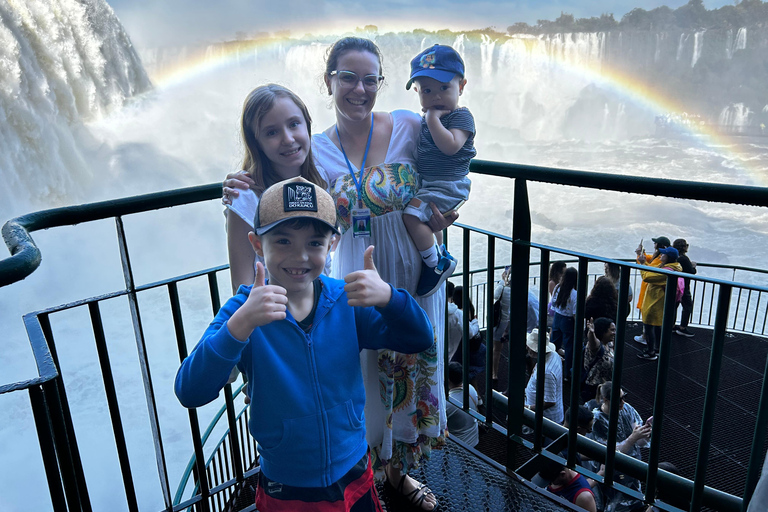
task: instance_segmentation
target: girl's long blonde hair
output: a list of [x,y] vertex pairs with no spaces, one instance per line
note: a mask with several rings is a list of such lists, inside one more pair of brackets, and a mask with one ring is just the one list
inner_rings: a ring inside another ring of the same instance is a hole
[[[241,120],[241,130],[245,151],[242,167],[256,183],[252,188],[259,197],[270,186],[282,180],[272,168],[271,163],[260,149],[257,140],[258,133],[254,129],[258,129],[261,120],[273,107],[276,100],[281,97],[286,97],[292,100],[301,111],[304,117],[309,135],[311,136],[311,118],[307,107],[297,95],[285,87],[275,84],[268,84],[256,88],[249,93],[244,102]],[[305,162],[301,166],[300,175],[304,178],[325,189],[328,185],[315,166],[310,145]]]

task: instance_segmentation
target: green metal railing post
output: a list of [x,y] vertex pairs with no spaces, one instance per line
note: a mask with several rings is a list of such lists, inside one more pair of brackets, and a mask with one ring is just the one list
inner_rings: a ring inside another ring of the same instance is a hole
[[[511,319],[525,319],[527,315],[527,294],[529,275],[531,220],[526,180],[519,178],[515,180],[512,230],[513,234],[511,280]],[[526,323],[522,321],[510,321],[508,376],[508,405],[507,410],[509,430],[512,435],[520,436],[522,430],[523,410],[525,406],[526,344]],[[514,457],[517,445],[508,434],[507,439],[507,468],[511,469],[515,468]]]
[[172,498],[167,470],[157,407],[153,388],[149,361],[138,302],[126,237],[122,218],[118,216],[115,218],[121,262],[125,284],[125,288],[128,293],[128,300],[132,323],[137,349],[147,405],[151,429],[153,436],[156,462],[165,508],[172,508]]
[[494,405],[493,394],[493,377],[492,372],[495,349],[493,339],[494,338],[493,325],[496,320],[493,316],[494,291],[492,285],[494,281],[495,255],[496,237],[488,235],[488,249],[486,279],[487,286],[486,291],[486,359],[485,386],[485,395],[484,399],[486,419],[486,425],[491,428],[493,421],[493,409]]
[[[549,293],[548,286],[548,273],[550,252],[542,249],[540,259],[540,271],[539,273],[541,281],[539,295],[539,323],[538,330],[539,334],[547,332],[547,306]],[[541,434],[543,427],[543,414],[537,414],[535,418],[534,430],[535,434],[534,443],[534,452],[541,453],[543,441]],[[541,364],[544,360],[539,356],[537,364],[537,382],[544,383],[544,368],[545,364]],[[543,393],[537,393],[537,398],[536,407],[538,411],[543,406]],[[546,337],[540,335],[539,354],[542,353],[543,346],[546,354],[546,343],[542,345],[541,340]],[[541,401],[538,399],[541,394]]]
[[764,371],[756,422],[751,448],[743,501],[743,510],[746,510],[751,499],[758,481],[763,461],[763,451],[762,449],[766,434],[766,428],[768,428],[768,360],[766,360],[766,365]]
[[[587,291],[588,263],[590,262],[585,258],[579,258],[577,284],[577,297],[576,314],[574,320],[574,324],[572,360],[566,362],[571,368],[570,398],[570,402],[573,406],[572,409],[577,409],[576,405],[581,403],[580,389],[583,355],[584,321],[584,314]],[[574,468],[576,464],[576,452],[569,449],[567,464],[569,468]],[[572,427],[569,432],[569,446],[576,446],[577,429]]]
[[462,276],[463,280],[462,301],[463,318],[462,329],[462,364],[463,368],[462,377],[463,386],[462,399],[463,407],[467,407],[469,403],[469,379],[470,345],[469,326],[471,319],[471,308],[469,307],[470,275],[470,230],[463,230],[463,251],[462,255],[463,271]]
[[[614,345],[614,365],[612,379],[613,390],[621,389],[626,341],[626,318],[629,307],[628,297],[631,268],[622,265],[620,268],[619,289],[616,325],[616,333]],[[609,449],[606,454],[606,470],[604,482],[610,486],[613,482],[613,470],[615,463],[615,452]],[[609,424],[608,441],[607,446],[615,446],[615,442],[617,430],[617,424]],[[611,414],[618,414],[618,400],[615,408],[612,400],[611,407]]]
[[699,442],[694,480],[693,492],[689,511],[696,512],[701,509],[709,454],[719,385],[726,331],[730,302],[731,286],[725,285],[720,285],[715,321],[707,382],[701,426],[701,432]]
[[676,294],[678,277],[671,275],[666,275],[666,281],[663,318],[658,350],[657,376],[653,409],[653,420],[648,470],[646,481],[646,500],[651,501],[655,498],[656,488],[657,472],[660,450],[660,442],[665,416],[665,400],[667,392],[667,387],[672,346],[672,328],[675,324],[676,312]]

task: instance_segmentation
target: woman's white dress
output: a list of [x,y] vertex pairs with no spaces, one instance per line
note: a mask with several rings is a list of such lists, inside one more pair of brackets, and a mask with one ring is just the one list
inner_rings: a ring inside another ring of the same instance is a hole
[[[384,164],[366,168],[362,182],[363,204],[371,210],[371,237],[354,238],[350,225],[351,209],[356,205],[357,191],[342,153],[324,133],[313,136],[313,151],[317,164],[325,170],[337,208],[339,226],[343,233],[333,258],[331,276],[342,279],[351,272],[363,269],[363,254],[368,245],[374,245],[374,263],[383,280],[414,295],[421,268],[421,257],[406,230],[402,220],[402,211],[418,188],[418,176],[415,169],[415,159],[420,127],[420,117],[411,111],[392,111],[393,131]],[[427,298],[415,298],[433,323],[435,344],[428,350],[418,354],[402,354],[388,350],[373,351],[365,350],[360,354],[366,390],[365,416],[368,442],[372,449],[375,466],[386,460],[407,470],[417,467],[423,457],[428,458],[432,448],[443,444],[446,425],[443,352],[444,338],[445,287]],[[359,180],[359,170],[352,166]]]

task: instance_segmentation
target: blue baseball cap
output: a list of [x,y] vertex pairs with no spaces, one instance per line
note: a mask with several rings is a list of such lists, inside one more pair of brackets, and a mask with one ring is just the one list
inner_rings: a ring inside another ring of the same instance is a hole
[[461,57],[452,47],[443,45],[436,44],[431,47],[423,51],[411,60],[411,71],[410,78],[406,85],[406,89],[409,89],[416,78],[423,76],[431,78],[443,83],[449,82],[457,75],[463,78],[465,73],[465,68],[464,63]]
[[666,247],[664,248],[659,248],[658,251],[661,254],[665,254],[671,262],[675,262],[679,258],[679,254],[678,250],[673,247]]

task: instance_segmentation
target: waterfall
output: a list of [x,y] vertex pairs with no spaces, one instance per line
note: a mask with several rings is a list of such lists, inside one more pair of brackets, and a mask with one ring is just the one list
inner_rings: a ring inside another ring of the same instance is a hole
[[481,53],[481,67],[483,80],[491,83],[493,71],[493,57],[496,40],[492,40],[489,36],[482,34]]
[[0,1],[0,147],[0,178],[6,186],[0,188],[0,204],[11,209],[29,203],[32,198],[41,199],[49,203],[61,200],[77,190],[91,174],[76,141],[83,136],[82,127],[84,122],[96,120],[125,104],[129,98],[150,88],[150,82],[128,37],[111,9],[104,0],[85,0],[78,2],[51,0],[30,0],[23,2]]
[[688,37],[688,35],[684,33],[680,33],[676,56],[676,60],[679,61],[681,60],[684,48],[684,44]]
[[734,54],[737,50],[742,50],[746,49],[747,39],[747,27],[741,27],[737,33],[736,42],[733,51]]
[[703,42],[704,31],[699,31],[694,34],[694,45],[692,58],[691,65],[692,69],[694,67],[701,56],[703,46],[702,42]]
[[719,124],[722,126],[734,127],[737,131],[742,128],[749,126],[750,118],[752,114],[751,110],[742,103],[736,103],[723,108],[719,117]]

